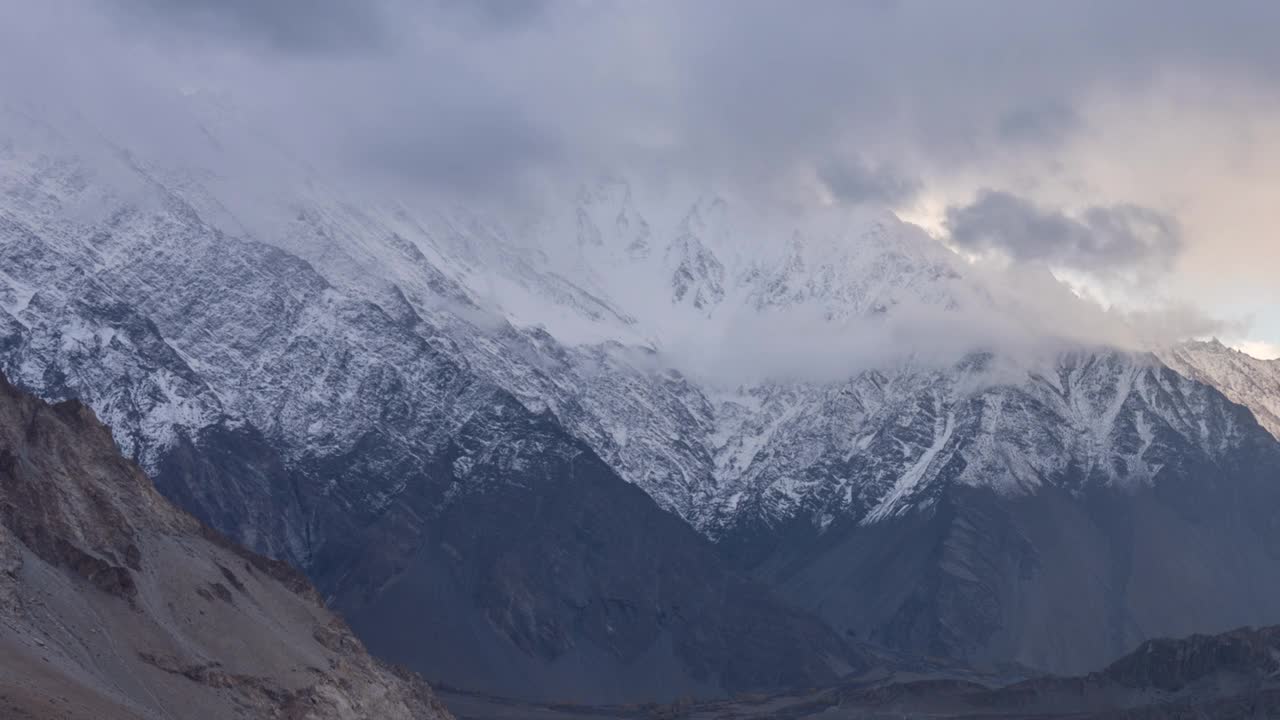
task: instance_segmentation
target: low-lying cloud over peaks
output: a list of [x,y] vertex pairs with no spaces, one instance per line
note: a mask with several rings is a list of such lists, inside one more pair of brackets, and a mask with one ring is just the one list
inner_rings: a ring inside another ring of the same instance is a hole
[[1088,207],[1075,216],[1040,207],[1026,199],[1003,191],[983,190],[972,204],[947,209],[946,224],[951,242],[961,250],[984,252],[995,251],[1017,261],[1032,261],[1103,275],[1125,272],[1153,273],[1169,270],[1184,245],[1176,219],[1160,212],[1130,204]]
[[[1258,318],[1255,340],[1280,342],[1280,298],[1271,268],[1280,267],[1280,209],[1272,198],[1280,176],[1280,46],[1274,40],[1280,4],[1258,0],[1085,0],[1050,3],[813,0],[799,5],[763,0],[311,0],[0,0],[0,99],[13,103],[30,94],[74,100],[83,116],[148,137],[168,134],[164,113],[153,111],[146,94],[182,90],[216,98],[315,168],[398,197],[449,194],[503,204],[532,187],[605,174],[706,187],[733,187],[758,203],[886,205],[951,228],[957,247],[1069,267],[1118,300],[1113,284],[1139,275],[1159,281],[1165,294],[1215,312],[1250,312]],[[976,196],[982,188],[1017,189],[1013,194]]]

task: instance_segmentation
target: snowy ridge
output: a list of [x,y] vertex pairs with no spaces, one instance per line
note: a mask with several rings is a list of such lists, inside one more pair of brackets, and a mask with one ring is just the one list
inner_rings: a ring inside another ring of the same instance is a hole
[[[659,503],[715,538],[741,523],[777,524],[801,517],[822,528],[837,518],[871,523],[929,503],[949,483],[990,486],[1003,493],[1031,492],[1042,485],[1153,483],[1171,466],[1223,457],[1242,437],[1234,407],[1189,378],[1211,380],[1276,428],[1280,394],[1275,366],[1185,349],[1157,358],[1101,348],[1014,359],[974,351],[939,364],[880,355],[873,348],[824,379],[757,376],[726,381],[687,362],[719,348],[725,367],[770,348],[770,331],[800,326],[825,343],[865,343],[857,331],[911,313],[1003,312],[995,299],[957,256],[888,212],[831,208],[800,217],[761,214],[729,196],[671,190],[650,195],[615,179],[582,187],[522,223],[451,205],[417,208],[355,199],[283,160],[279,184],[249,199],[233,190],[238,131],[220,116],[206,124],[228,154],[205,168],[162,167],[127,154],[89,161],[63,150],[12,143],[0,147],[0,362],[13,379],[49,397],[82,396],[114,427],[123,450],[151,465],[178,442],[215,426],[253,425],[293,458],[341,456],[377,439],[387,468],[418,465],[498,393],[509,393],[533,413],[548,414]],[[393,504],[404,482],[365,487],[363,474],[328,481],[331,491],[371,511]],[[286,539],[292,554],[306,555],[304,528]]]
[[1207,342],[1189,342],[1160,353],[1160,357],[1167,365],[1188,377],[1207,383],[1217,388],[1233,401],[1249,408],[1262,426],[1280,440],[1280,361],[1254,358],[1240,351],[1228,348],[1217,340]]

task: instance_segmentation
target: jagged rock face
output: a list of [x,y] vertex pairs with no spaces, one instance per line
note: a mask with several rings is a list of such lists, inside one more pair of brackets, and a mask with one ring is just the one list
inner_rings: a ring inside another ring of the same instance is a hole
[[1196,635],[1185,639],[1161,639],[1148,641],[1134,651],[1107,667],[1102,674],[1107,678],[1130,687],[1155,687],[1168,692],[1178,692],[1215,674],[1227,673],[1273,679],[1280,675],[1280,626],[1255,629],[1247,628],[1215,636]]
[[[1236,452],[1271,446],[1249,413],[1206,386],[1188,380],[1164,367],[1154,357],[1104,351],[1061,355],[1052,363],[992,381],[981,357],[942,372],[869,372],[839,387],[810,389],[764,400],[781,406],[763,451],[756,450],[739,482],[742,494],[751,500],[750,513],[727,511],[719,533],[729,539],[744,525],[760,529],[802,518],[819,529],[839,518],[869,524],[926,506],[948,484],[992,489],[999,495],[1018,498],[1048,487],[1073,492],[1097,486],[1121,491],[1153,486],[1161,475],[1190,474],[1198,464],[1229,461]],[[795,405],[821,408],[812,412],[794,410]]]
[[119,455],[110,434],[87,407],[74,400],[51,406],[17,391],[0,376],[0,598],[0,715],[23,717],[120,718],[207,717],[354,718],[449,718],[422,681],[395,673],[373,661],[343,623],[326,610],[308,583],[291,568],[236,547],[163,499],[137,466]]

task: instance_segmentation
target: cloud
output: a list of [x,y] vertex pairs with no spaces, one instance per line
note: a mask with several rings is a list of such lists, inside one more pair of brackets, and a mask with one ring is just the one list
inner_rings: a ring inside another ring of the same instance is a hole
[[1195,337],[1235,331],[1237,327],[1212,319],[1194,308],[1171,306],[1145,312],[1110,311],[1071,293],[1045,270],[1013,269],[978,263],[967,268],[963,279],[950,286],[954,302],[942,304],[904,297],[881,313],[838,317],[815,305],[798,304],[761,311],[736,311],[675,338],[666,348],[665,359],[685,373],[711,386],[733,387],[768,380],[830,382],[849,378],[864,370],[910,366],[926,369],[944,369],[979,354],[996,356],[992,372],[1024,374],[1029,367],[1052,366],[1063,352],[1085,347],[1144,352]]
[[[1182,298],[1256,307],[1260,314],[1275,315],[1274,277],[1266,270],[1280,262],[1280,245],[1269,239],[1280,214],[1267,190],[1280,178],[1280,49],[1271,30],[1280,24],[1280,4],[1258,0],[1089,0],[1049,3],[812,0],[801,9],[771,0],[630,1],[618,0],[101,0],[0,1],[0,100],[74,103],[87,121],[143,139],[173,136],[173,114],[184,111],[162,93],[181,89],[224,108],[324,174],[406,198],[445,193],[501,204],[527,188],[607,174],[660,184],[677,180],[695,187],[732,187],[762,204],[831,198],[849,204],[908,205],[940,226],[983,188],[1013,188],[1060,243],[985,239],[1005,252],[1107,276],[1112,268],[1166,275]],[[155,153],[167,157],[192,152],[192,144],[174,136]]]
[[[667,173],[741,185],[823,174],[856,197],[906,194],[917,181],[1006,161],[1008,154],[1061,145],[1086,130],[1081,107],[1097,92],[1139,84],[1163,70],[1191,65],[1253,79],[1272,88],[1280,52],[1264,29],[1280,21],[1280,7],[1269,3],[1130,0],[1119,2],[941,4],[918,0],[857,3],[817,0],[800,11],[780,3],[755,0],[697,2],[385,0],[109,0],[98,3],[2,0],[9,29],[19,33],[43,17],[49,48],[75,47],[80,59],[117,65],[121,48],[139,61],[117,69],[122,76],[180,77],[187,86],[219,89],[286,135],[306,124],[301,151],[439,185],[456,171],[469,186],[504,185],[513,174]],[[447,144],[450,157],[477,157],[512,148],[505,161],[432,165]],[[104,15],[109,32],[90,32],[84,17]],[[832,157],[872,157],[876,163],[844,166]],[[422,151],[421,172],[405,174],[406,166]]]
[[1039,207],[1025,199],[1004,191],[982,190],[970,205],[949,208],[945,214],[950,243],[964,250],[986,252],[995,251],[1018,261],[1032,261],[1103,274],[1124,270],[1168,268],[1183,246],[1177,220],[1158,212],[1133,205],[1096,206],[1087,208],[1076,217]]
[[435,0],[439,10],[456,13],[455,19],[461,18],[483,28],[506,30],[524,27],[543,19],[549,11],[552,3],[548,0]]
[[318,53],[346,52],[386,45],[393,33],[393,20],[387,13],[389,4],[382,0],[106,0],[116,7],[122,18],[162,36],[177,30],[184,40],[203,37],[213,42],[236,46],[247,45],[287,52]]
[[1255,358],[1266,360],[1280,360],[1280,344],[1261,341],[1247,340],[1243,340],[1233,344],[1233,347]]
[[[437,108],[425,118],[416,113],[422,98],[409,98],[399,112],[371,118],[356,131],[366,135],[350,158],[354,166],[366,172],[393,176],[401,180],[475,194],[506,187],[528,169],[536,167],[563,152],[563,139],[554,129],[540,125],[535,119],[523,116],[519,108],[490,107]],[[436,125],[436,131],[429,133],[407,132],[403,125],[424,123]],[[465,123],[456,119],[459,115],[466,117]]]
[[829,161],[818,167],[818,176],[835,200],[851,204],[898,205],[911,199],[920,191],[920,182],[915,179],[904,177],[886,167],[872,166],[859,159],[842,161]]
[[998,136],[1013,143],[1057,143],[1068,137],[1071,133],[1080,129],[1081,119],[1074,109],[1055,101],[1043,104],[1018,107],[1004,114],[998,121]]

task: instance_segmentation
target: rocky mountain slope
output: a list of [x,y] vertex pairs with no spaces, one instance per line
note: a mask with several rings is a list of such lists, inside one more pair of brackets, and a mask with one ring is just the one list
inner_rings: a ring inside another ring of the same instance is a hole
[[[232,538],[303,568],[377,650],[449,682],[515,693],[648,698],[656,686],[695,694],[823,681],[861,662],[836,638],[851,633],[904,649],[1077,672],[1099,665],[1146,637],[1270,622],[1279,617],[1276,526],[1263,511],[1275,506],[1280,447],[1249,411],[1154,356],[1042,333],[1043,319],[933,239],[887,212],[833,208],[804,215],[767,215],[732,197],[678,188],[655,192],[608,180],[548,199],[528,218],[443,203],[411,207],[325,182],[206,106],[196,108],[202,161],[185,165],[137,148],[77,152],[64,127],[22,126],[0,149],[0,368],[46,399],[82,398],[114,428],[119,446],[153,474],[162,492]],[[439,650],[466,635],[469,659]],[[800,611],[787,610],[764,585],[772,586]]]
[[383,717],[423,720],[451,717],[422,681],[374,662],[343,622],[326,609],[307,581],[289,567],[237,547],[163,499],[136,465],[120,457],[108,431],[84,404],[71,400],[52,407],[15,389],[0,376],[0,716],[17,718],[349,718]]
[[[1186,379],[1152,360],[1117,354],[1095,354],[1063,359],[1058,374],[1017,386],[996,386],[954,399],[934,400],[946,390],[932,389],[915,412],[882,425],[868,458],[893,463],[897,447],[920,454],[906,472],[890,468],[884,483],[903,505],[839,503],[835,509],[808,510],[777,524],[766,504],[761,521],[735,527],[721,540],[801,606],[818,610],[834,625],[897,647],[977,661],[1013,660],[1030,666],[1077,673],[1100,665],[1153,634],[1183,634],[1261,622],[1280,611],[1272,601],[1280,578],[1273,569],[1280,541],[1271,510],[1280,500],[1280,448],[1245,408],[1232,404],[1211,388]],[[859,466],[856,453],[848,466],[835,465],[838,474],[873,479],[882,465]]]

